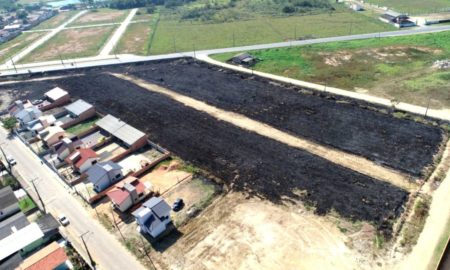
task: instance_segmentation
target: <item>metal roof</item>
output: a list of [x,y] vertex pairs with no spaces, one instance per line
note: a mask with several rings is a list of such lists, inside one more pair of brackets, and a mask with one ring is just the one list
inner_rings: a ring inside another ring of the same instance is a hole
[[15,230],[19,230],[25,227],[30,224],[30,223],[26,217],[22,212],[19,212],[14,215],[1,222],[0,223],[0,240],[4,238],[5,238],[13,233],[13,229],[11,228],[15,228]]
[[14,194],[14,193],[11,187],[9,186],[7,186],[2,189],[0,189],[0,210],[8,207],[17,203],[18,203],[18,201]]
[[0,241],[0,261],[12,254],[40,239],[44,236],[44,234],[36,223],[32,223],[8,236]]
[[86,173],[87,173],[90,183],[91,181],[94,185],[95,184],[106,174],[112,170],[120,170],[123,168],[119,165],[111,161],[101,163],[97,163],[88,169]]
[[96,122],[96,125],[130,146],[132,145],[140,139],[145,136],[145,133],[131,126],[117,118],[109,114]]
[[51,99],[55,101],[63,97],[68,94],[68,92],[58,87],[56,87],[45,93],[45,97],[46,96]]
[[166,216],[170,213],[171,209],[171,208],[166,202],[166,201],[159,197],[152,197],[152,198],[145,202],[143,205],[148,208],[152,210],[155,215],[159,218]]
[[81,99],[78,100],[66,106],[65,107],[66,110],[73,114],[78,116],[85,112],[93,107],[94,106]]

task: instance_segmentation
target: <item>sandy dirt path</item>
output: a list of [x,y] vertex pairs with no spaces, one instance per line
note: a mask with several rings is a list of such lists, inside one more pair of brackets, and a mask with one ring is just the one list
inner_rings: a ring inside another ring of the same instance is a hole
[[214,117],[219,120],[227,122],[241,128],[269,138],[288,145],[294,147],[304,150],[328,160],[334,163],[361,173],[392,184],[399,187],[410,191],[416,189],[417,185],[409,181],[407,176],[392,169],[386,168],[364,158],[335,149],[317,144],[302,138],[297,137],[277,129],[271,126],[251,119],[239,114],[223,110],[186,96],[177,93],[168,89],[131,76],[120,74],[111,74],[119,78],[132,82],[145,89],[165,95],[187,106],[206,113]]

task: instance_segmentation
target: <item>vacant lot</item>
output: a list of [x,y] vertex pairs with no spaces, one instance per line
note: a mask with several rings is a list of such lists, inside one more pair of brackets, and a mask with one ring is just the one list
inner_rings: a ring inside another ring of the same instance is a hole
[[[91,72],[84,77],[68,78],[58,80],[6,86],[3,90],[19,87],[25,92],[30,91],[29,96],[39,96],[53,85],[58,85],[69,91],[72,96],[82,98],[95,105],[99,111],[121,116],[123,120],[148,133],[151,140],[157,142],[185,160],[210,172],[217,176],[234,189],[278,203],[283,199],[302,200],[322,215],[334,209],[339,215],[350,219],[371,221],[389,235],[392,220],[402,211],[402,204],[408,196],[408,192],[391,185],[336,165],[328,161],[303,151],[241,129],[189,108],[162,95],[150,92],[135,85],[108,75]],[[217,73],[206,70],[197,73],[193,78],[201,76],[210,77]],[[252,81],[238,79],[243,86]],[[396,121],[387,116],[383,122]],[[140,68],[162,68],[149,65]],[[377,122],[375,115],[370,121]],[[353,107],[355,113],[360,109]]]
[[421,0],[369,0],[365,2],[379,5],[380,6],[385,6],[395,10],[401,12],[412,14],[420,14],[434,12],[439,11],[443,9],[450,9],[450,2],[447,0],[429,0],[425,1]]
[[24,33],[13,39],[7,42],[0,45],[0,61],[3,62],[7,61],[11,57],[18,53],[29,45],[36,40],[44,35],[46,34],[41,32],[41,33],[37,32],[39,33]]
[[[430,97],[430,106],[437,109],[450,108],[450,70],[439,70],[432,65],[437,60],[450,59],[450,32],[389,38],[330,43],[296,47],[255,51],[251,53],[262,60],[253,68],[266,72],[307,81],[360,92],[366,92],[373,95],[419,105],[426,106]],[[234,54],[215,55],[214,58],[224,61]]]
[[115,23],[122,22],[125,18],[129,11],[127,10],[119,10],[109,9],[103,8],[105,9],[92,10],[80,17],[69,25],[70,26],[92,25],[93,24]]
[[324,37],[393,30],[393,27],[376,19],[347,10],[343,10],[335,13],[327,13],[315,15],[300,15],[285,17],[271,17],[266,15],[262,15],[252,19],[244,20],[244,19],[231,22],[213,23],[180,20],[171,16],[161,15],[161,19],[155,31],[155,36],[151,45],[150,54],[157,54],[174,52],[189,51],[203,49],[220,48],[264,43],[277,42],[303,38]]
[[57,15],[48,20],[45,21],[40,24],[32,29],[33,30],[46,29],[51,29],[55,28],[59,26],[76,14],[81,11],[76,10],[72,11],[61,12]]
[[38,48],[20,61],[26,63],[52,60],[61,59],[59,58],[67,59],[98,55],[99,51],[108,39],[115,27],[111,26],[99,27],[79,29],[72,29],[64,30]]
[[139,55],[147,55],[149,47],[151,28],[151,22],[143,22],[137,23],[130,24],[124,34],[121,38],[114,52],[119,54],[127,54],[129,53]]

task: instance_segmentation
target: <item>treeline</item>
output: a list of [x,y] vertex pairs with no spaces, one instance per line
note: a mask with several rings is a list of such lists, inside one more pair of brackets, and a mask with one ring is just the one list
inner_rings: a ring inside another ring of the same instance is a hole
[[121,9],[137,8],[142,7],[151,7],[157,5],[163,5],[166,7],[173,7],[180,6],[187,3],[191,2],[196,0],[111,0],[109,6],[110,8]]
[[327,9],[334,10],[334,8],[331,4],[329,0],[274,0],[274,2],[282,6],[283,6],[282,10],[284,13],[305,12],[309,11],[313,9]]

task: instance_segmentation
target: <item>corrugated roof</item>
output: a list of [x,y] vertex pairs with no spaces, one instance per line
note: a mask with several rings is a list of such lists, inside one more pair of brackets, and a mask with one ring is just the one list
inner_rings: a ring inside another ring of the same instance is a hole
[[66,106],[65,107],[66,110],[73,114],[78,116],[85,112],[93,107],[94,106],[81,99],[78,100]]
[[13,227],[17,230],[19,230],[25,227],[30,224],[30,223],[26,217],[22,212],[19,212],[14,215],[1,222],[0,223],[0,240],[4,238],[5,238],[13,233]]
[[3,187],[5,188],[0,189],[0,210],[8,207],[14,204],[18,203],[18,201],[14,194],[14,193],[11,187],[9,186]]
[[132,145],[140,139],[145,136],[145,133],[131,126],[117,118],[109,114],[97,121],[96,125],[119,139],[125,143],[130,146]]
[[166,202],[166,201],[159,197],[154,197],[144,203],[143,205],[148,208],[152,210],[156,215],[159,218],[166,216],[169,212],[170,213],[171,208]]
[[38,240],[45,236],[36,223],[33,223],[20,230],[12,234],[5,238],[0,241],[0,260],[2,260],[10,255]]
[[68,94],[68,92],[58,87],[56,87],[45,93],[45,94],[47,97],[55,101],[63,97]]

